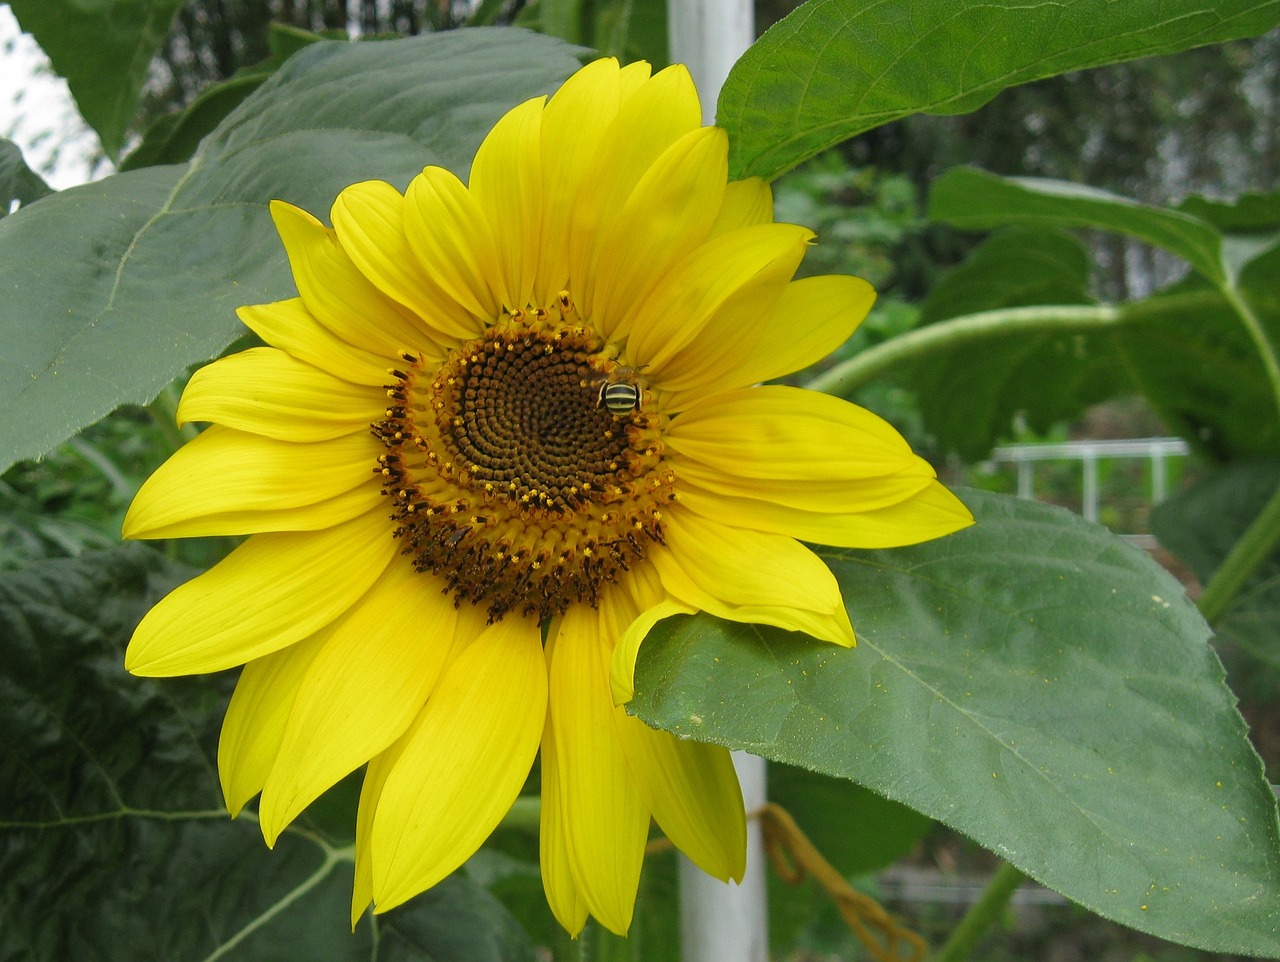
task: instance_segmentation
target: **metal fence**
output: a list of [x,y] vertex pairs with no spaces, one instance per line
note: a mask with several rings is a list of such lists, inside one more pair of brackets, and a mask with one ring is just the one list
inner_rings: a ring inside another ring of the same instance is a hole
[[1189,446],[1180,438],[1161,437],[1123,440],[1093,440],[1056,443],[1007,445],[995,448],[985,465],[992,471],[997,464],[1008,463],[1017,466],[1017,496],[1029,499],[1035,499],[1035,466],[1041,461],[1080,461],[1082,475],[1082,516],[1091,521],[1098,521],[1100,501],[1099,462],[1114,459],[1144,459],[1150,462],[1149,498],[1152,505],[1158,504],[1166,498],[1168,483],[1168,458],[1188,456]]

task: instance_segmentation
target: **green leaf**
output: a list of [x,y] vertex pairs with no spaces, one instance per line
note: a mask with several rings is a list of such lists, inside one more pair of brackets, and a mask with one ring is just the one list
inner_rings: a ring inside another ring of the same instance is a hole
[[929,217],[961,228],[979,230],[1011,225],[1069,228],[1090,228],[1125,234],[1166,250],[1178,256],[1211,281],[1219,284],[1227,279],[1222,258],[1222,237],[1210,224],[1187,213],[1151,206],[1116,194],[1069,182],[1032,178],[1007,178],[972,168],[953,168],[934,182],[929,201]]
[[671,619],[649,637],[641,654],[634,711],[650,724],[857,782],[964,832],[1048,886],[1106,917],[1171,940],[1212,950],[1274,956],[1280,953],[1280,825],[1272,793],[1207,639],[1209,630],[1176,581],[1142,552],[1064,510],[1006,497],[967,492],[977,525],[954,536],[891,552],[819,549],[841,584],[861,644],[847,651],[774,629],[726,623],[705,616]]
[[0,137],[0,218],[5,217],[18,207],[31,203],[54,192],[44,180],[26,165],[20,148],[13,142]]
[[359,44],[316,43],[293,58],[207,137],[189,166],[139,169],[59,193],[0,222],[0,390],[0,467],[24,457],[36,457],[122,403],[145,403],[188,366],[216,355],[243,331],[233,312],[240,305],[274,300],[293,294],[289,271],[265,205],[278,197],[325,216],[336,194],[349,183],[377,177],[402,188],[426,164],[439,164],[464,175],[481,138],[508,108],[529,97],[550,91],[577,67],[576,51],[558,41],[513,30],[486,28]]
[[[911,359],[896,375],[915,392],[926,427],[946,450],[953,450],[972,463],[1009,435],[1014,416],[1021,416],[1035,431],[1046,432],[1056,423],[1076,417],[1092,404],[1137,392],[1145,396],[1169,426],[1208,456],[1219,460],[1280,454],[1280,431],[1264,369],[1237,315],[1221,293],[1197,275],[1146,299],[1117,306],[1113,320],[1104,324],[1083,320],[1070,325],[1072,307],[1090,302],[1088,268],[1080,244],[1054,229],[1026,227],[993,234],[965,262],[941,280],[924,305],[922,317],[934,325],[956,316],[1031,305],[1061,308],[1062,323],[1047,328],[992,327],[983,338],[947,344],[945,349]],[[1269,248],[1240,267],[1239,288],[1268,331],[1280,335],[1280,255]]]
[[864,0],[809,0],[767,31],[734,66],[721,94],[716,119],[731,135],[731,170],[737,177],[756,175],[770,179],[808,158],[863,131],[915,113],[958,114],[975,110],[1007,87],[1071,71],[1261,34],[1280,22],[1280,5],[1273,0],[1062,0],[1052,3],[1028,3],[1023,0],[915,0],[911,3],[869,3]]
[[[1280,484],[1280,461],[1259,461],[1231,464],[1198,481],[1192,488],[1177,494],[1156,507],[1151,514],[1151,526],[1161,543],[1192,569],[1203,584],[1207,583]],[[1261,565],[1216,624],[1217,637],[1223,642],[1234,642],[1258,658],[1280,669],[1280,556],[1272,556]]]
[[1090,265],[1085,247],[1071,234],[1051,228],[1013,228],[993,234],[974,250],[969,259],[943,276],[933,287],[921,308],[920,324],[925,325],[961,315],[1002,308],[1052,304],[1094,304],[1090,291]]
[[50,59],[56,73],[64,77],[84,119],[97,133],[108,156],[116,158],[122,146],[126,130],[137,108],[153,56],[162,45],[182,0],[10,0],[10,5],[23,30],[33,35]]
[[259,64],[239,70],[230,79],[207,86],[192,103],[183,109],[159,118],[147,130],[141,142],[119,165],[121,171],[156,165],[183,163],[192,157],[202,139],[213,131],[227,115],[263,84],[291,55],[311,44],[325,39],[322,35],[280,24],[272,24],[270,30],[271,57]]
[[1179,210],[1197,217],[1211,224],[1223,233],[1275,232],[1280,226],[1280,189],[1266,193],[1247,193],[1230,202],[1196,195],[1189,196],[1178,205]]
[[110,962],[149,958],[194,962],[218,951],[245,962],[274,959],[531,962],[534,953],[522,931],[486,891],[456,876],[402,909],[349,931],[351,854],[315,831],[290,831],[268,851],[251,814],[232,823],[222,806],[214,766],[215,741],[231,678],[140,680],[123,672],[123,647],[139,617],[182,572],[168,567],[154,550],[132,546],[82,557],[34,563],[21,571],[0,574],[0,723],[5,735],[0,747],[0,958],[39,962],[89,958]]

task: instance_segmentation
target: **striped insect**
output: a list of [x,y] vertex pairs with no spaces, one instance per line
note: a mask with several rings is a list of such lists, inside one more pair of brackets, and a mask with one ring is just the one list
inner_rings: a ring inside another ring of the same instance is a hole
[[620,366],[600,381],[600,386],[597,396],[597,405],[603,405],[612,416],[620,419],[639,409],[643,395],[643,390],[638,377],[640,368]]

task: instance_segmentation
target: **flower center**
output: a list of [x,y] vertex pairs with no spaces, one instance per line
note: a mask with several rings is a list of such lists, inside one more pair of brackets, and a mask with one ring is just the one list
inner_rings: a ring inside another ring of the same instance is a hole
[[563,613],[572,603],[598,604],[602,589],[644,558],[651,543],[664,543],[661,508],[675,498],[675,476],[662,457],[661,418],[638,373],[611,356],[602,337],[579,319],[567,292],[550,309],[516,310],[439,361],[408,352],[387,391],[392,403],[372,430],[388,449],[378,460],[399,537],[417,570],[441,575],[458,602],[486,603],[492,621],[515,610],[544,619]]

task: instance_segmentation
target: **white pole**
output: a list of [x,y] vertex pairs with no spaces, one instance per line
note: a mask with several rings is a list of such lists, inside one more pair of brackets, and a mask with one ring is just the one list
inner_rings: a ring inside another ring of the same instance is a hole
[[[759,819],[750,819],[747,824],[747,870],[741,885],[726,884],[706,874],[681,855],[680,863],[681,946],[683,962],[768,962],[767,895],[763,843]],[[735,752],[733,756],[748,813],[757,810],[766,800],[766,765],[763,759],[745,752]]]
[[[758,818],[747,823],[747,870],[741,885],[725,884],[708,876],[682,856],[680,871],[682,962],[768,962],[767,908],[765,866],[762,836]],[[668,0],[670,60],[687,65],[701,97],[704,123],[713,123],[718,95],[731,67],[755,39],[753,0]],[[735,752],[734,760],[748,813],[758,809],[766,800],[766,761],[744,752]]]
[[731,67],[754,40],[754,9],[749,0],[668,0],[669,28],[668,32],[670,60],[674,63],[683,63],[689,68],[702,99],[704,123],[713,123],[717,97]]

